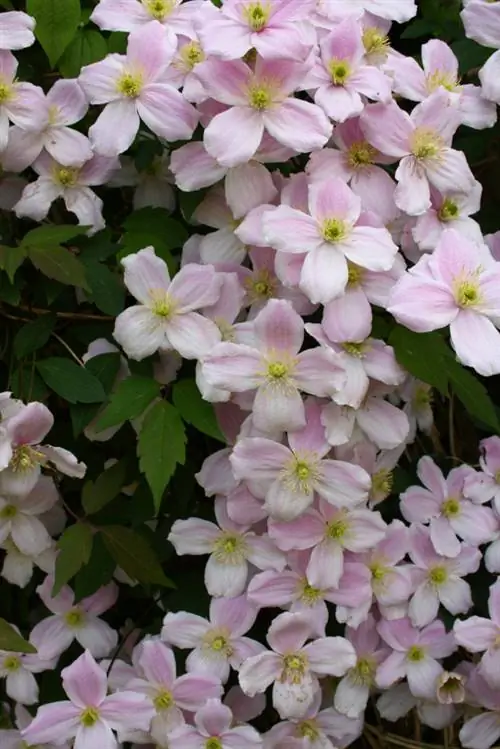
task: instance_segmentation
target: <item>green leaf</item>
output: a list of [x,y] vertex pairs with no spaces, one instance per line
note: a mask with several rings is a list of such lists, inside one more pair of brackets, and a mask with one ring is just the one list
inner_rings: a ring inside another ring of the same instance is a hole
[[80,0],[26,0],[26,12],[36,19],[35,35],[48,57],[51,67],[53,68],[74,36],[81,18]]
[[483,384],[470,372],[454,361],[455,366],[450,366],[449,371],[450,384],[453,391],[470,414],[484,424],[493,429],[496,433],[500,433],[500,423],[495,408],[494,404]]
[[135,211],[128,217],[124,223],[124,229],[132,234],[140,234],[144,233],[157,238],[164,248],[170,250],[182,247],[189,236],[187,229],[179,222],[171,218],[168,211],[162,208],[152,208],[148,207]]
[[104,410],[96,424],[96,431],[100,431],[142,415],[147,407],[160,392],[160,385],[155,380],[138,376],[130,376],[118,384],[115,391],[112,395],[109,403]]
[[65,284],[89,289],[85,278],[85,269],[80,260],[76,257],[66,248],[59,246],[38,246],[29,248],[29,258],[38,270],[48,277]]
[[95,482],[87,481],[82,492],[82,505],[87,515],[93,514],[99,511],[115,498],[120,492],[124,485],[126,473],[126,462],[123,460],[116,463],[101,474]]
[[447,395],[448,378],[444,362],[449,350],[439,333],[415,333],[402,326],[396,325],[390,334],[388,342],[394,349],[397,360],[406,370],[419,379],[438,389],[442,394]]
[[87,524],[79,522],[67,528],[60,537],[57,543],[59,551],[56,561],[55,568],[54,583],[52,594],[54,596],[58,594],[63,586],[73,578],[83,565],[87,564],[90,558],[92,546],[92,532],[90,528]]
[[116,379],[120,367],[121,359],[119,352],[111,352],[96,356],[87,361],[85,367],[89,371],[100,381],[106,394],[110,393]]
[[40,317],[35,320],[24,325],[17,333],[14,339],[13,346],[16,357],[20,359],[30,354],[44,346],[48,341],[53,330],[57,319],[55,315],[51,314],[47,314]]
[[138,533],[122,526],[107,526],[100,529],[106,547],[113,558],[121,569],[133,579],[141,583],[150,583],[170,587],[175,587],[171,581],[166,577],[154,552],[144,537]]
[[70,403],[91,403],[102,402],[106,396],[101,382],[84,367],[79,366],[69,359],[54,357],[37,362],[36,367],[42,378],[50,389]]
[[17,633],[15,629],[8,624],[4,619],[0,618],[0,650],[4,650],[10,652],[33,654],[37,652],[36,648],[30,643],[25,640],[22,636]]
[[17,270],[26,258],[27,254],[26,249],[22,247],[11,247],[3,245],[0,245],[0,268],[6,272],[11,283],[13,283],[15,274]]
[[203,400],[194,380],[183,380],[175,384],[173,388],[173,402],[183,419],[201,432],[220,441],[225,443],[226,441],[219,428],[212,404]]
[[153,406],[144,419],[138,442],[138,455],[140,459],[140,468],[147,480],[152,492],[157,511],[160,506],[164,490],[174,472],[177,465],[185,463],[185,448],[186,438],[184,425],[177,410],[170,404],[160,401]]
[[103,313],[116,317],[123,310],[125,303],[125,290],[121,278],[110,271],[108,267],[98,262],[84,260],[85,270],[85,274],[91,294],[90,299]]
[[74,404],[70,406],[70,416],[72,425],[73,435],[75,439],[78,437],[97,415],[101,407],[97,404]]
[[79,29],[71,42],[65,51],[59,62],[59,70],[63,76],[69,78],[78,77],[80,71],[83,66],[91,64],[104,58],[108,52],[108,46],[105,38],[96,30]]
[[93,537],[93,541],[91,553],[88,564],[84,565],[77,574],[73,582],[72,586],[75,592],[75,600],[78,601],[93,594],[100,588],[110,582],[116,569],[116,563],[106,547],[100,533],[96,533]]
[[124,32],[117,31],[115,32],[111,32],[108,38],[108,49],[109,53],[125,54],[127,49],[128,34]]
[[28,232],[21,241],[21,246],[30,248],[33,247],[45,247],[49,248],[68,241],[79,235],[83,235],[88,231],[86,227],[70,225],[55,225],[51,224],[38,227]]
[[412,23],[408,24],[401,34],[401,39],[415,39],[425,37],[433,34],[433,25],[426,20],[422,19],[415,19]]

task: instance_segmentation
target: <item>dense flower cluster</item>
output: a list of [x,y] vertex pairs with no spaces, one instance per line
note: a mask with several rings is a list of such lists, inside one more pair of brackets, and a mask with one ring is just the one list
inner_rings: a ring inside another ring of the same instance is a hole
[[[196,479],[214,505],[215,521],[194,517],[175,521],[168,537],[178,555],[205,555],[205,586],[212,600],[208,619],[186,612],[166,612],[161,633],[140,639],[129,656],[113,654],[119,635],[101,616],[114,606],[120,588],[115,581],[77,602],[70,586],[55,586],[56,540],[68,518],[57,488],[57,471],[81,479],[86,467],[65,449],[41,444],[54,419],[46,406],[0,395],[0,546],[6,552],[1,575],[10,583],[24,588],[38,566],[46,575],[36,592],[49,614],[30,631],[36,655],[0,651],[0,677],[16,706],[17,728],[0,731],[0,745],[115,749],[124,742],[175,749],[344,748],[361,736],[368,704],[386,721],[396,721],[415,708],[422,723],[439,730],[457,723],[464,748],[487,749],[500,738],[500,582],[491,582],[488,618],[474,615],[470,577],[484,564],[493,581],[500,572],[500,437],[483,439],[479,467],[460,465],[445,475],[428,455],[419,459],[418,484],[403,491],[392,518],[382,512],[399,458],[420,432],[432,433],[431,389],[406,373],[373,325],[381,310],[417,334],[447,328],[457,360],[486,376],[500,373],[500,256],[494,236],[484,238],[473,216],[479,210],[481,187],[453,140],[459,126],[481,129],[495,125],[500,97],[500,50],[479,71],[480,86],[460,85],[456,56],[446,43],[434,39],[422,47],[422,66],[391,49],[388,35],[392,22],[404,23],[416,14],[415,0],[224,0],[220,8],[206,0],[99,0],[91,18],[102,30],[128,32],[127,50],[84,67],[77,79],[58,80],[48,92],[17,79],[14,51],[33,43],[33,21],[23,13],[0,13],[0,204],[20,216],[42,221],[58,197],[92,235],[105,226],[102,201],[91,187],[135,185],[135,205],[174,206],[173,183],[185,193],[208,188],[192,219],[213,231],[193,235],[185,245],[176,274],[151,246],[123,257],[124,283],[136,303],[116,317],[113,341],[95,340],[84,360],[120,347],[123,357],[117,381],[128,375],[128,363],[155,356],[162,385],[173,381],[181,359],[193,360],[199,391],[214,407],[228,446],[205,459]],[[467,0],[462,14],[467,36],[489,47],[500,48],[500,2]],[[125,153],[145,127],[162,142],[188,141],[160,159],[154,174],[139,174]],[[60,673],[67,700],[41,705],[33,715],[23,708],[40,702],[35,674],[52,669],[75,640],[84,652]],[[271,621],[264,644],[248,634],[263,610],[283,609]],[[250,726],[271,705],[278,716],[268,731]],[[76,129],[91,105],[98,107],[87,135]],[[88,439],[106,440],[116,432],[88,426]],[[186,649],[185,673],[178,676],[174,649]],[[286,177],[275,165],[302,164]],[[29,183],[23,175],[29,166],[39,177]]]

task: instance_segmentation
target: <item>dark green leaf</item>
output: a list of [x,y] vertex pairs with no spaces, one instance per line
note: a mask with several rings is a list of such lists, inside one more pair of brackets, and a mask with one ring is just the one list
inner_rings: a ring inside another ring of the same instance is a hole
[[121,356],[118,352],[114,353],[112,352],[103,354],[93,357],[85,363],[86,369],[99,379],[103,387],[106,394],[109,394],[113,387],[120,367]]
[[30,354],[44,346],[49,339],[56,322],[56,316],[52,314],[46,314],[26,324],[19,330],[14,339],[13,345],[15,353],[18,359],[22,358]]
[[60,246],[46,247],[40,246],[38,247],[30,247],[29,252],[29,258],[38,270],[48,277],[64,284],[71,285],[88,289],[85,277],[85,269],[81,261],[68,250]]
[[36,19],[35,35],[47,55],[51,66],[54,67],[64,51],[75,35],[81,17],[80,0],[26,0],[26,11]]
[[70,403],[93,403],[102,402],[105,398],[105,392],[99,380],[84,367],[79,366],[69,359],[54,357],[37,362],[36,366],[41,376],[50,389]]
[[183,422],[175,408],[164,401],[160,401],[153,406],[144,419],[138,442],[138,455],[140,459],[140,468],[147,480],[152,492],[156,509],[160,506],[163,493],[178,463],[183,464],[185,460],[185,448],[186,436]]
[[173,387],[173,402],[183,419],[201,432],[222,442],[226,441],[219,428],[212,404],[203,400],[194,380],[184,380],[176,383]]
[[433,25],[426,20],[422,19],[417,19],[407,25],[401,34],[401,39],[415,39],[432,35],[433,31]]
[[52,592],[54,596],[58,594],[63,586],[73,578],[83,565],[88,563],[92,547],[92,532],[89,526],[80,522],[67,528],[60,537],[57,543],[59,550],[56,561],[55,568],[54,584]]
[[4,650],[10,652],[33,654],[37,652],[35,647],[15,631],[5,620],[0,618],[0,650]]
[[74,579],[72,587],[74,588],[76,602],[93,594],[100,588],[110,582],[116,569],[116,563],[106,547],[100,533],[93,535],[93,543],[89,562],[81,568]]
[[58,67],[63,76],[69,78],[77,77],[82,67],[98,61],[104,58],[108,52],[107,40],[96,30],[79,29],[71,42],[60,59]]
[[402,326],[397,325],[392,331],[389,337],[389,343],[394,349],[398,362],[414,376],[436,388],[443,394],[447,394],[448,377],[444,365],[444,360],[448,351],[446,344],[438,333],[415,333]]
[[124,223],[124,229],[132,234],[140,234],[145,233],[157,239],[167,249],[172,250],[183,246],[189,235],[186,228],[181,224],[170,217],[168,210],[161,208],[143,208],[131,214]]
[[496,433],[500,433],[500,423],[493,402],[483,384],[470,372],[454,361],[455,366],[449,366],[449,376],[451,388],[456,395],[470,414],[485,425],[493,429]]
[[78,437],[91,422],[95,418],[101,407],[99,405],[87,404],[74,404],[70,406],[70,415],[74,438]]
[[123,310],[125,302],[125,291],[122,280],[120,277],[113,273],[104,265],[94,261],[84,261],[86,279],[91,293],[90,300],[104,313],[115,317]]
[[17,278],[12,284],[9,280],[6,275],[0,274],[0,300],[10,305],[17,306],[19,305],[21,297],[21,288],[22,284],[19,283]]
[[101,474],[94,483],[90,481],[86,483],[82,492],[82,505],[87,515],[93,514],[99,511],[115,498],[120,492],[125,482],[126,470],[126,465],[123,460],[116,463]]
[[117,32],[119,31],[110,33],[108,40],[108,52],[113,53],[125,54],[127,48],[127,44],[128,34],[124,32]]
[[119,383],[111,397],[109,404],[105,408],[96,425],[96,431],[103,430],[139,416],[144,412],[147,407],[160,392],[160,385],[154,380],[138,376],[131,376]]
[[15,369],[12,375],[10,383],[10,388],[15,398],[26,401],[44,401],[49,393],[43,381],[36,372],[34,363],[27,363],[27,362]]
[[153,550],[143,536],[136,532],[121,526],[107,526],[100,529],[107,549],[120,568],[133,579],[142,583],[150,583],[170,587],[174,587],[173,583],[166,577]]
[[87,230],[86,227],[70,225],[55,225],[51,224],[38,227],[28,232],[23,238],[21,242],[21,247],[44,247],[49,248],[66,242],[77,236],[85,234]]
[[22,247],[11,247],[3,245],[0,245],[0,268],[6,272],[11,283],[13,283],[15,274],[20,265],[22,264],[27,255],[26,249]]

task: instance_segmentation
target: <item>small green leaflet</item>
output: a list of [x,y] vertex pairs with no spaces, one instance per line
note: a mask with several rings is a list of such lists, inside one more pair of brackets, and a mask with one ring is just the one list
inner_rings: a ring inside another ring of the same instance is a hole
[[48,387],[70,403],[98,403],[103,401],[106,396],[101,382],[88,370],[65,358],[54,357],[37,362],[36,366],[38,371]]
[[123,460],[116,463],[105,471],[97,478],[95,482],[87,481],[84,486],[82,492],[82,505],[87,515],[93,514],[99,511],[115,498],[120,492],[124,484],[126,472],[126,464]]
[[58,225],[48,224],[36,228],[26,233],[21,242],[21,247],[52,247],[68,241],[78,236],[85,234],[89,227],[69,225]]
[[36,19],[35,35],[46,54],[53,69],[64,51],[73,38],[80,22],[81,17],[80,0],[26,0],[26,12]]
[[69,78],[78,77],[80,71],[83,66],[96,62],[102,59],[107,55],[108,49],[106,39],[96,30],[79,29],[62,56],[59,62],[59,69],[63,76]]
[[11,283],[13,283],[15,274],[17,270],[23,262],[27,256],[27,250],[21,246],[19,247],[12,247],[4,245],[0,245],[0,268],[6,272]]
[[138,533],[122,526],[106,526],[99,529],[107,549],[120,568],[133,579],[143,583],[150,583],[170,587],[175,587],[173,583],[166,577],[154,552],[144,537]]
[[160,393],[160,385],[155,380],[139,376],[130,376],[118,384],[107,405],[96,424],[96,431],[101,431],[142,415],[147,407]]
[[30,654],[34,654],[38,651],[32,644],[28,642],[9,624],[4,619],[0,618],[0,650],[4,650],[9,652],[13,652]]
[[89,526],[84,523],[76,523],[65,530],[57,542],[59,552],[56,560],[54,582],[52,593],[54,596],[58,594],[63,586],[73,578],[83,565],[87,564],[90,558],[92,547],[92,532]]
[[44,246],[30,247],[28,250],[28,255],[34,266],[46,276],[67,285],[71,285],[83,288],[88,289],[87,282],[85,276],[85,268],[79,259],[72,254],[67,248],[57,246]]
[[45,345],[49,339],[57,319],[55,315],[51,314],[46,314],[24,325],[16,334],[13,344],[16,357],[20,359],[29,355],[36,351]]
[[212,404],[203,400],[194,380],[183,380],[173,385],[173,402],[183,419],[194,427],[199,431],[213,438],[225,443],[226,441],[220,430],[217,422]]

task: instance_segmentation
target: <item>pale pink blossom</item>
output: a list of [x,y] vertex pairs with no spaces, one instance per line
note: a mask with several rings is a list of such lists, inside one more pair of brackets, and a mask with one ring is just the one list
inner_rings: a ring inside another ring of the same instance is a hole
[[43,100],[43,93],[40,88],[30,83],[18,81],[16,77],[18,62],[14,55],[9,51],[1,47],[1,40],[2,34],[1,23],[7,14],[3,12],[0,15],[0,82],[2,93],[0,108],[0,150],[2,151],[6,148],[9,138],[9,121],[23,129],[36,129],[41,119],[39,110],[40,104]]
[[[407,682],[399,682],[385,690],[376,702],[378,712],[383,719],[393,722],[397,722],[415,709],[419,719],[423,725],[429,726],[439,731],[450,725],[460,716],[454,704],[443,704],[436,701],[435,697],[424,699],[415,697],[412,693]],[[445,672],[443,671],[436,681],[439,686]]]
[[481,504],[490,500],[493,500],[496,512],[500,516],[500,439],[497,435],[481,440],[480,445],[481,452],[479,461],[482,470],[479,472],[472,473],[466,478],[464,489],[465,495],[472,500]]
[[473,616],[465,620],[456,620],[454,624],[454,632],[457,643],[471,653],[484,653],[479,664],[479,671],[493,689],[500,689],[500,652],[498,645],[500,634],[500,585],[498,581],[490,587],[488,605],[490,619],[477,616]]
[[449,192],[443,195],[433,188],[430,189],[431,207],[427,212],[417,217],[412,231],[412,235],[420,250],[434,250],[438,244],[443,232],[448,229],[454,229],[472,242],[479,244],[484,242],[479,224],[469,216],[479,211],[481,202],[482,186],[478,181],[475,185],[468,194]]
[[217,747],[221,749],[260,749],[262,745],[262,738],[256,729],[247,724],[234,725],[232,710],[217,699],[209,698],[203,706],[198,709],[194,717],[194,726],[184,725],[173,737],[170,745],[179,749],[197,749],[201,746],[210,747]]
[[399,390],[399,394],[405,403],[403,409],[410,423],[410,431],[408,435],[408,442],[413,442],[418,429],[429,435],[432,428],[434,421],[432,406],[433,392],[431,386],[412,377],[408,376],[407,380]]
[[187,2],[180,0],[100,0],[89,18],[102,29],[110,31],[117,31],[132,32],[154,21],[158,21],[175,34],[185,35],[194,37],[193,22],[203,4],[198,0],[191,0]]
[[7,694],[11,699],[24,705],[33,705],[39,701],[39,688],[34,674],[53,669],[55,665],[54,661],[36,654],[27,654],[0,650],[0,679],[5,680],[4,687]]
[[460,744],[467,749],[488,749],[500,738],[500,703],[498,687],[492,688],[481,675],[478,668],[469,678],[467,685],[469,699],[473,699],[473,704],[485,707],[486,711],[478,713],[465,721],[459,733]]
[[[33,719],[28,710],[18,703],[15,707],[15,721],[16,729],[0,729],[0,744],[3,749],[25,749],[25,743],[22,738],[21,731],[27,727]],[[45,745],[44,749],[56,749],[56,744],[51,743]],[[63,744],[58,744],[59,749],[70,749],[68,742]]]
[[371,486],[369,496],[369,504],[373,507],[386,499],[391,493],[394,479],[393,470],[398,463],[404,449],[404,444],[391,450],[378,450],[373,443],[366,441],[361,441],[352,446],[347,445],[336,447],[336,453],[337,457],[360,465],[371,476]]
[[35,27],[35,19],[26,13],[13,11],[9,12],[2,10],[0,17],[0,50],[17,50],[29,47],[35,42],[35,37],[33,31]]
[[17,549],[23,554],[31,556],[36,556],[41,554],[51,546],[52,540],[45,526],[39,516],[51,509],[58,502],[59,496],[53,479],[47,476],[40,476],[30,494],[18,496],[0,496],[0,543],[4,543],[7,539],[11,539]]
[[367,12],[384,19],[396,21],[398,23],[406,22],[416,15],[417,9],[415,0],[337,0],[334,4],[324,0],[320,0],[319,9],[327,16],[337,21],[343,18],[353,16],[359,18],[363,13]]
[[237,671],[246,659],[263,651],[265,647],[258,642],[244,635],[254,624],[257,614],[257,608],[243,596],[228,598],[213,598],[210,603],[209,620],[196,615],[185,612],[174,613],[170,612],[164,617],[161,635],[163,640],[179,648],[191,649],[186,660],[187,672],[218,677],[224,684],[228,680],[231,668]]
[[136,211],[146,207],[159,207],[171,212],[175,209],[176,201],[174,190],[172,186],[174,179],[173,175],[169,168],[170,160],[169,154],[165,153],[154,157],[146,169],[137,170],[133,158],[123,156],[120,160],[120,169],[112,175],[107,184],[111,187],[121,187],[125,186],[134,187],[133,206]]
[[78,80],[91,104],[106,104],[105,108],[89,131],[89,138],[96,152],[106,156],[115,156],[127,150],[133,142],[142,120],[157,136],[173,141],[190,138],[198,122],[198,113],[174,87],[164,81],[163,76],[175,53],[176,45],[175,36],[169,32],[157,21],[153,21],[132,32],[129,37],[126,56],[111,54],[103,60],[83,67]]
[[481,83],[481,93],[484,98],[490,101],[486,102],[494,106],[500,102],[500,87],[498,77],[500,69],[500,52],[498,51],[491,55],[479,72],[478,76]]
[[25,588],[30,581],[33,575],[35,567],[37,567],[47,574],[52,574],[54,570],[57,553],[55,542],[51,540],[50,545],[40,553],[34,555],[22,553],[10,537],[0,544],[0,546],[5,553],[0,575],[8,582],[21,588]]
[[477,42],[488,47],[496,48],[500,48],[500,6],[487,0],[467,0],[462,4],[465,6],[461,13],[461,18],[463,22],[467,36]]
[[313,702],[319,687],[318,677],[328,675],[341,676],[356,664],[355,648],[343,637],[333,637],[319,638],[306,645],[306,640],[313,638],[314,628],[307,614],[299,613],[283,613],[274,619],[267,633],[267,640],[272,650],[249,658],[243,664],[239,672],[239,683],[244,692],[251,696],[264,691],[273,684],[273,704],[281,718],[303,718]]
[[98,659],[107,656],[117,644],[117,632],[99,617],[114,605],[118,596],[118,589],[114,582],[100,588],[97,592],[75,604],[75,594],[66,584],[55,597],[52,593],[54,579],[50,574],[37,589],[38,594],[52,615],[44,619],[32,628],[31,639],[41,657],[47,659],[56,658],[66,650],[74,640]]

